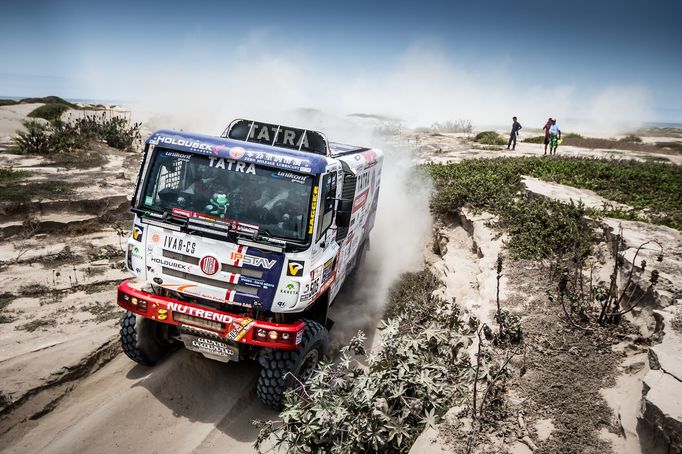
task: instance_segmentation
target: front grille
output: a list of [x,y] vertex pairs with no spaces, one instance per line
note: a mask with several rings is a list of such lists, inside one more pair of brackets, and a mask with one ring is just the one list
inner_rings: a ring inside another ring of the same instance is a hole
[[[237,267],[229,264],[221,263],[221,270],[224,272],[229,272],[233,274],[238,274],[258,279],[262,279],[263,271]],[[172,259],[194,265],[198,265],[200,260],[199,258],[164,249],[163,252],[163,257]]]
[[258,288],[254,287],[237,284],[232,284],[228,282],[196,275],[176,270],[166,267],[162,267],[162,273],[168,275],[187,280],[208,285],[225,289],[233,290],[255,296],[258,292]]

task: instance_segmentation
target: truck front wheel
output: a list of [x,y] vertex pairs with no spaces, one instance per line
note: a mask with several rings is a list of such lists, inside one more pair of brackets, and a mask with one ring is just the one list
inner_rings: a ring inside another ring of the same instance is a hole
[[270,407],[278,411],[282,409],[284,392],[293,387],[299,382],[304,382],[311,377],[318,363],[326,353],[329,341],[329,337],[327,329],[315,321],[309,320],[302,320],[306,323],[300,349],[295,351],[270,350],[260,358],[262,369],[257,385],[257,394],[260,400]]
[[163,324],[150,319],[139,316],[129,311],[127,311],[122,318],[120,324],[120,338],[123,351],[132,360],[140,364],[148,366],[152,366],[159,362],[171,349],[173,345],[167,338]]

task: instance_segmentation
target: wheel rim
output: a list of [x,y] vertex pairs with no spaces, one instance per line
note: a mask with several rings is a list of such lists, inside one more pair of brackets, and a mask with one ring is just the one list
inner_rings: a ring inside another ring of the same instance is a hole
[[319,352],[317,349],[313,349],[307,353],[303,360],[299,374],[301,381],[305,382],[311,377],[319,360]]

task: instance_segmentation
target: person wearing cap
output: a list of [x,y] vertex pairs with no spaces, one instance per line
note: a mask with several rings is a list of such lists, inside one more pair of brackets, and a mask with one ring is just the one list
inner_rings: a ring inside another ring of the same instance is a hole
[[552,119],[552,124],[549,129],[550,138],[549,145],[550,151],[550,155],[556,155],[557,150],[559,143],[561,139],[561,131],[557,123],[556,119]]
[[547,148],[549,143],[550,137],[550,128],[552,125],[552,119],[553,118],[549,117],[546,123],[543,127],[544,135],[544,155],[548,154],[547,153]]
[[[509,140],[507,148],[509,150],[511,146],[511,150],[515,150],[516,143],[518,134],[518,131],[522,128],[521,124],[517,121],[517,117],[514,116],[513,119],[512,129],[511,131]],[[513,143],[513,147],[512,148],[512,143]]]

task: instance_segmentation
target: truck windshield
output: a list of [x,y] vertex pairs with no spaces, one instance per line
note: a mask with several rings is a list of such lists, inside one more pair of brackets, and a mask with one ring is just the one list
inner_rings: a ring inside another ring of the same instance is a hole
[[225,158],[199,155],[156,148],[150,165],[140,207],[165,212],[182,210],[222,219],[260,226],[273,236],[299,241],[304,240],[306,236],[313,181],[313,176],[271,168]]

